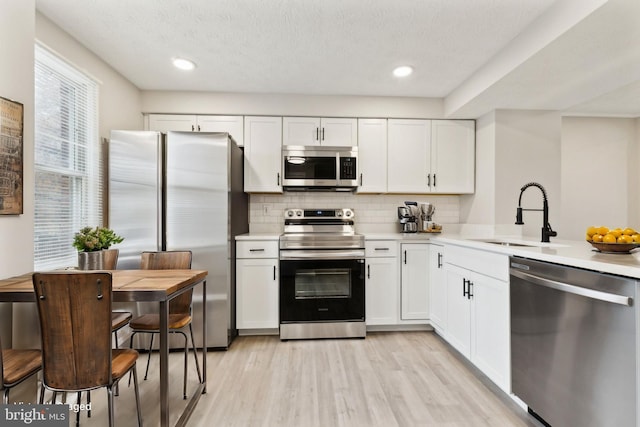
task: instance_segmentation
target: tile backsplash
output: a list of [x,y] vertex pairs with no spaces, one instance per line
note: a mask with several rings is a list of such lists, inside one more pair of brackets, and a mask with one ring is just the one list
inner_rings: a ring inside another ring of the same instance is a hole
[[460,216],[459,196],[394,194],[390,195],[363,195],[347,193],[315,192],[291,192],[282,194],[251,194],[249,206],[250,233],[274,233],[279,234],[283,232],[284,210],[288,208],[352,208],[355,213],[356,230],[361,233],[370,232],[390,233],[399,231],[399,224],[397,216],[397,206],[404,206],[404,201],[428,202],[435,205],[434,221],[444,225],[449,224],[458,224]]

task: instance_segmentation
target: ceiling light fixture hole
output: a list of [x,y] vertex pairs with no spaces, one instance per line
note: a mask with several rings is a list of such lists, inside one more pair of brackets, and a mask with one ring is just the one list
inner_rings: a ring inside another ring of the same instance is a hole
[[413,68],[410,66],[399,66],[393,70],[393,75],[397,77],[406,77],[413,73]]
[[193,70],[196,66],[194,62],[190,60],[182,58],[174,58],[172,61],[173,65],[177,68],[183,70],[190,71],[188,70]]

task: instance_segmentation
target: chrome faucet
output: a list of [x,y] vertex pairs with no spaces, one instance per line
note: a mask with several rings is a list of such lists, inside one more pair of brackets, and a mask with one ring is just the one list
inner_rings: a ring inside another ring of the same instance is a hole
[[[542,242],[550,242],[549,238],[557,236],[557,232],[553,231],[549,223],[548,216],[548,204],[546,192],[543,186],[535,182],[531,182],[526,184],[521,188],[521,192],[519,198],[515,225],[523,225],[522,214],[523,211],[538,211],[542,210],[543,214]],[[524,191],[531,186],[537,187],[541,190],[543,197],[543,209],[523,209],[521,206],[521,201]]]

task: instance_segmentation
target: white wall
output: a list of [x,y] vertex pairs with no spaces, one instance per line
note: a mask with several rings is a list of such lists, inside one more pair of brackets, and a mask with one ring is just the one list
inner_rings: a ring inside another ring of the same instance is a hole
[[604,225],[610,227],[632,227],[640,229],[640,219],[638,215],[638,146],[639,142],[638,129],[638,119],[578,117],[564,117],[562,124],[562,225],[563,237],[572,239],[583,240],[588,225]]
[[[498,110],[496,114],[496,193],[495,218],[496,224],[514,224],[521,187],[529,182],[537,182],[545,188],[548,197],[549,211],[549,220],[552,226],[558,233],[558,238],[568,238],[559,223],[561,206],[560,167],[561,117],[559,112],[539,111]],[[525,224],[521,229],[524,236],[541,237],[542,212],[524,212],[523,219]],[[542,192],[535,188],[528,188],[522,198],[522,208],[541,209],[543,204]]]
[[471,195],[464,195],[460,197],[460,203],[461,209],[460,216],[461,222],[467,223],[489,225],[495,224],[495,192],[496,158],[495,112],[492,112],[476,120],[476,147],[475,151],[476,155],[475,172],[475,193]]
[[[513,228],[521,187],[531,181],[540,183],[546,189],[550,211],[550,222],[555,229],[559,228],[558,223],[560,216],[560,156],[561,118],[558,112],[540,111],[497,110],[482,117],[477,120],[476,145],[476,194],[461,197],[461,222],[469,224],[494,225],[496,232],[521,233],[526,236],[537,237],[541,236],[542,212],[525,212],[523,218],[526,225]],[[524,193],[521,205],[525,208],[542,209],[542,195],[538,189],[530,188]]]
[[99,91],[99,136],[108,137],[111,129],[143,130],[143,119],[141,111],[141,94],[138,88],[76,40],[53,23],[43,15],[36,13],[36,24],[35,33],[37,40],[100,82]]
[[142,91],[142,113],[205,114],[262,115],[284,116],[288,115],[334,117],[366,117],[421,118],[443,118],[443,99],[402,97],[333,96],[304,95],[253,94],[199,92]]
[[[33,56],[34,19],[35,0],[0,0],[0,56],[3,64],[0,68],[0,96],[19,102],[24,105],[23,186],[23,215],[0,215],[0,277],[4,278],[31,271],[33,267],[33,225],[34,203],[33,188],[34,184],[32,168],[30,166],[33,162],[33,102],[34,98],[33,81],[34,77]],[[0,330],[3,346],[7,347],[12,345],[11,334],[11,320],[12,312],[10,304],[0,304]]]

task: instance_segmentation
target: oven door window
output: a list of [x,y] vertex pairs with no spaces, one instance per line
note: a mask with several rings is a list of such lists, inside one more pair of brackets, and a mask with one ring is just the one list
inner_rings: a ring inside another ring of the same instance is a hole
[[298,322],[364,320],[365,313],[364,260],[280,260],[280,322]]
[[351,297],[351,269],[346,268],[338,269],[329,268],[331,269],[300,269],[295,272],[295,299],[322,298],[347,298]]
[[284,173],[285,179],[316,180],[336,180],[337,176],[336,161],[336,157],[307,157],[291,156],[286,158],[284,165]]

